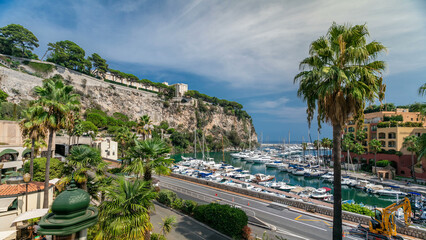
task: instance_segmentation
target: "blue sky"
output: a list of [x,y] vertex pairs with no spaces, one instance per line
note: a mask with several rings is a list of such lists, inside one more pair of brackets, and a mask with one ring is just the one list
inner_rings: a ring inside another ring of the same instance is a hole
[[[96,52],[106,59],[111,67],[154,81],[174,83],[182,82],[188,83],[190,88],[212,96],[240,102],[252,117],[258,134],[263,133],[264,141],[282,141],[291,131],[291,140],[308,139],[308,126],[306,120],[305,105],[296,95],[297,86],[293,84],[293,78],[298,71],[298,63],[308,55],[309,44],[327,31],[332,22],[358,24],[367,23],[372,40],[381,41],[388,49],[388,54],[379,57],[388,63],[385,78],[387,89],[386,101],[401,104],[425,101],[415,93],[418,87],[426,81],[426,1],[367,0],[353,1],[255,1],[186,0],[116,1],[109,0],[89,1],[76,0],[51,1],[0,1],[0,26],[15,23],[21,24],[33,32],[39,39],[40,46],[35,52],[42,57],[48,43],[63,40],[74,41],[86,50],[86,56]],[[320,137],[331,137],[331,128],[324,124]],[[317,138],[315,122],[311,129],[313,139]]]

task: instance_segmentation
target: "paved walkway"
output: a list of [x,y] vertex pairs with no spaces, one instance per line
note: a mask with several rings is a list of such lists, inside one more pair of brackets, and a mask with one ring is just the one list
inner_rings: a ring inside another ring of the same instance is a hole
[[162,218],[171,216],[175,216],[177,221],[176,226],[172,230],[166,237],[167,239],[180,240],[188,239],[193,240],[197,240],[201,239],[208,240],[229,240],[230,238],[225,237],[202,224],[195,220],[190,217],[177,213],[167,208],[165,208],[155,203],[155,213],[151,215],[151,222],[154,228],[153,232],[161,233]]

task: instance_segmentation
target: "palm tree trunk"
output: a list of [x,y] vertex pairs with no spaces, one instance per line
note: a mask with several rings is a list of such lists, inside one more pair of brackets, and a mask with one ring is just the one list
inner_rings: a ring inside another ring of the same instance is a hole
[[414,159],[414,153],[413,151],[411,156],[412,164],[411,169],[412,173],[412,177],[414,181],[414,183],[417,183],[414,169],[414,164],[415,166]]
[[30,170],[31,182],[33,179],[33,169],[34,155],[35,143],[35,139],[33,138],[31,139],[32,143],[31,148],[30,165]]
[[342,126],[339,124],[334,124],[333,127],[333,141],[334,145],[333,148],[334,166],[333,164],[334,172],[334,197],[333,210],[334,208],[333,215],[333,240],[342,240],[342,213],[341,198],[342,200],[341,191],[341,136]]
[[375,160],[374,158],[375,164],[375,171],[374,171],[377,176],[377,168],[376,161],[377,163],[376,156],[377,152],[375,152]]
[[144,176],[143,174],[144,181],[151,181],[152,179],[152,175],[151,168],[147,166],[146,165],[144,172]]
[[48,208],[49,200],[49,189],[50,171],[50,163],[52,147],[53,142],[54,130],[50,129],[48,144],[48,147],[46,161],[46,166],[44,187],[44,191],[43,208]]

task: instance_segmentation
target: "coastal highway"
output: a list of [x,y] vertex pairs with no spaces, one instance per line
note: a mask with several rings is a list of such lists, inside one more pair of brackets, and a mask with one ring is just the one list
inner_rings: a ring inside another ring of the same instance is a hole
[[[314,240],[327,240],[332,239],[332,222],[292,209],[284,205],[223,190],[171,177],[163,176],[155,176],[159,181],[160,187],[169,189],[177,192],[180,197],[184,199],[199,200],[202,202],[211,202],[216,201],[222,204],[228,204],[236,206],[245,211],[249,216],[253,216],[270,226],[273,230],[271,237],[277,235],[289,240],[311,239]],[[361,239],[354,236],[349,236],[348,232],[351,227],[343,226],[345,234],[344,239]]]

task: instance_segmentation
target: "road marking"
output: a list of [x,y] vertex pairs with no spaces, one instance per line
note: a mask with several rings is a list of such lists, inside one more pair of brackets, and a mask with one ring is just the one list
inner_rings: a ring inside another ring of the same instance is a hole
[[282,229],[278,229],[276,232],[283,234],[289,235],[292,236],[303,239],[309,240],[308,238],[301,236],[295,234],[284,230]]
[[[325,221],[320,219],[301,219],[299,218],[303,215],[301,215],[299,216],[293,220],[302,221],[320,221],[325,223],[326,225],[331,226],[328,222]],[[331,228],[333,227],[329,227]]]

